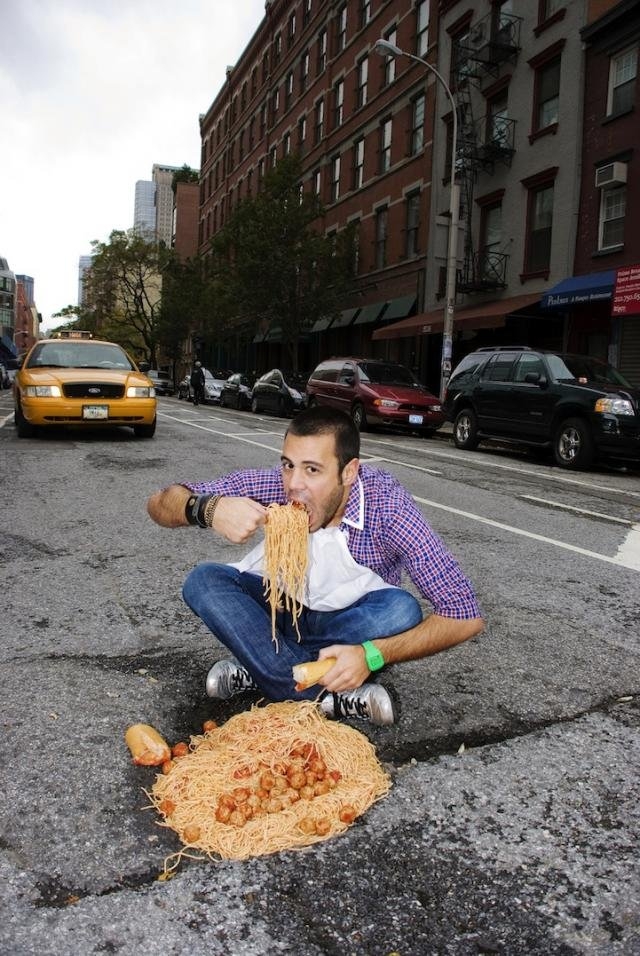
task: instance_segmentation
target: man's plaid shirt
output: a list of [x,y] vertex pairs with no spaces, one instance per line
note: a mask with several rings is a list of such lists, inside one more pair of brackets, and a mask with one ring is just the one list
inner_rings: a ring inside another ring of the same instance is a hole
[[[356,562],[371,569],[389,584],[400,586],[403,570],[418,590],[431,604],[436,614],[454,619],[469,619],[482,616],[471,585],[454,558],[428,524],[411,496],[392,474],[361,463],[358,479],[352,487],[340,527],[347,537],[349,551]],[[272,503],[286,504],[281,470],[277,467],[269,470],[241,470],[212,481],[183,484],[195,493],[249,497],[266,506]]]

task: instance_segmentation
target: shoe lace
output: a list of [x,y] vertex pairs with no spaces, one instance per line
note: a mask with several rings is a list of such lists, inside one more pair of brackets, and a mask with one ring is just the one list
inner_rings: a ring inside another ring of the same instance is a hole
[[243,690],[251,680],[247,672],[242,668],[236,668],[231,675],[231,687],[235,690]]
[[349,696],[336,694],[336,709],[339,715],[344,717],[355,716],[364,719],[370,718],[369,710],[365,701],[360,696],[354,695]]

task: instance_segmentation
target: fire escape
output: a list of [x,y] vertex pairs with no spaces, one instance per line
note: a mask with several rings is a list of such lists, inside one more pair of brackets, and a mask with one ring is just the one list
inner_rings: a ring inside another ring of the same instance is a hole
[[487,106],[487,114],[476,120],[473,109],[473,91],[479,89],[488,77],[498,77],[503,66],[516,61],[520,48],[520,31],[522,19],[496,10],[469,27],[468,33],[453,42],[453,77],[458,113],[457,169],[460,186],[460,220],[464,225],[463,264],[457,278],[457,291],[463,293],[477,293],[494,291],[505,288],[508,255],[493,248],[488,236],[483,237],[483,246],[475,248],[472,224],[474,190],[479,171],[492,175],[497,165],[510,166],[514,150],[515,121],[507,117],[506,100],[503,108]]

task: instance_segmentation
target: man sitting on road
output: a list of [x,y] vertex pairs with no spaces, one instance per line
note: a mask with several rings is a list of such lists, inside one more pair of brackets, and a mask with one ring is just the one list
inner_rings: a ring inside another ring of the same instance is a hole
[[[293,685],[292,666],[314,658],[336,657],[336,662],[319,683],[326,689],[319,705],[328,716],[363,717],[381,725],[395,722],[392,698],[381,684],[367,681],[371,673],[387,665],[422,658],[454,646],[480,633],[484,625],[474,592],[458,564],[428,524],[407,490],[391,474],[359,462],[359,432],[345,412],[317,405],[296,415],[285,434],[280,468],[238,471],[211,481],[172,485],[150,496],[147,512],[163,527],[208,526],[235,544],[247,541],[264,525],[269,503],[302,502],[309,515],[308,602],[298,620],[300,642],[289,613],[278,612],[277,647],[272,638],[270,610],[262,582],[263,542],[238,564],[202,563],[189,574],[182,589],[185,601],[236,658],[217,662],[207,675],[208,696],[225,699],[242,690],[259,688],[271,701],[317,698],[319,686],[298,692]],[[417,598],[400,587],[402,571],[406,573],[422,596],[432,604],[433,612],[424,618]]]

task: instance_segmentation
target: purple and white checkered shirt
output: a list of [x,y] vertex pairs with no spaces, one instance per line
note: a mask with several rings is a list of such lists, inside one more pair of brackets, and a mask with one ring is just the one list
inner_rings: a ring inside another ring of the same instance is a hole
[[[468,619],[482,616],[473,589],[456,561],[426,521],[410,494],[391,473],[361,463],[358,479],[352,487],[340,527],[348,533],[348,549],[357,563],[371,569],[390,585],[400,586],[403,570],[418,590],[431,603],[435,613],[447,618]],[[249,497],[266,506],[272,503],[286,504],[281,468],[266,470],[241,470],[212,481],[183,484],[195,493]]]

